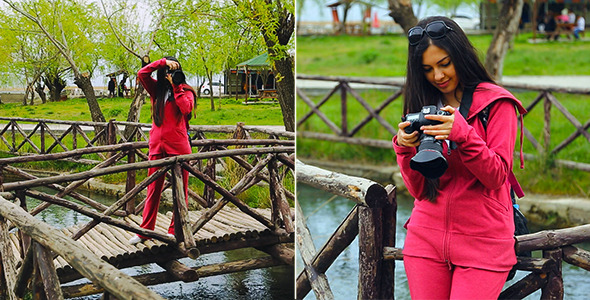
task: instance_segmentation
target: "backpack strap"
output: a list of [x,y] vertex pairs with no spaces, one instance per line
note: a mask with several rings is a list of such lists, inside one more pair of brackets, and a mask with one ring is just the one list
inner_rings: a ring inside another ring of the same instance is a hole
[[[462,116],[467,120],[467,116],[473,100],[473,94],[476,87],[465,87],[462,98],[461,105],[459,110]],[[524,197],[524,192],[522,188],[516,178],[512,170],[510,170],[508,177],[508,181],[510,184],[512,189],[516,195],[520,198]],[[491,107],[494,103],[491,103],[478,113],[478,117],[482,123],[484,130],[487,130],[487,126],[489,118]]]

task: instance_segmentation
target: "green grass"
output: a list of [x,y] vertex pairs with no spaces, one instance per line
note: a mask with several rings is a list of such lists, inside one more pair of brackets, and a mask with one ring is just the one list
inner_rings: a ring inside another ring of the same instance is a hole
[[[246,105],[242,104],[243,99],[238,100],[232,99],[215,99],[216,111],[210,111],[210,98],[201,98],[195,111],[197,115],[190,120],[190,125],[234,125],[238,122],[244,122],[248,125],[283,125],[281,111],[279,104],[256,104]],[[7,103],[0,106],[0,116],[7,117],[38,118],[48,119],[80,121],[91,121],[91,116],[85,98],[76,98],[58,102],[48,102],[44,104],[38,104],[31,106],[23,106],[19,103]],[[98,101],[106,120],[115,119],[119,121],[126,121],[131,99],[125,98],[100,98]],[[140,123],[151,123],[151,104],[148,98],[141,111],[140,118]]]
[[[372,77],[393,76],[405,76],[407,56],[407,39],[401,35],[386,35],[384,36],[301,36],[297,37],[297,70],[298,74],[344,76],[368,76]],[[529,75],[590,75],[590,42],[576,41],[553,42],[536,44],[529,43],[528,39],[532,38],[532,33],[524,33],[516,37],[513,46],[505,58],[503,74],[508,76]],[[468,38],[479,51],[482,62],[492,39],[492,35],[472,35]]]
[[[583,137],[579,137],[569,145],[546,161],[527,160],[525,170],[520,170],[518,158],[514,158],[515,173],[526,190],[535,193],[577,195],[590,198],[590,173],[560,168],[554,165],[554,159],[567,160],[586,163],[590,163],[590,155],[588,155],[588,141]],[[302,157],[311,157],[318,159],[348,161],[356,163],[365,163],[377,165],[395,163],[395,154],[391,148],[386,149],[315,140],[304,138],[297,138],[297,156]],[[586,95],[575,95],[555,93],[554,96],[567,108],[570,113],[582,123],[586,122],[590,113],[590,97]],[[550,150],[558,145],[575,131],[575,127],[554,107],[551,110],[551,131]],[[539,143],[544,144],[543,126],[544,116],[542,101],[536,105],[524,118],[525,126]],[[378,139],[390,141],[394,134],[389,132],[374,119],[361,130],[354,137]],[[369,114],[349,93],[347,102],[349,113],[347,117],[349,131]],[[343,123],[340,119],[340,94],[336,92],[320,109],[330,120],[340,127]],[[397,125],[400,121],[402,109],[402,101],[401,96],[379,114],[397,130]],[[359,94],[373,107],[379,106],[385,99],[391,95],[392,91],[364,90],[358,90]],[[311,131],[325,133],[333,133],[330,128],[315,114],[299,127],[298,131]],[[532,103],[538,94],[534,92],[514,91],[515,96],[522,101],[525,107]],[[312,110],[298,97],[297,102],[297,113],[299,118]],[[538,155],[540,154],[525,137],[524,152]],[[317,104],[325,94],[309,96]]]

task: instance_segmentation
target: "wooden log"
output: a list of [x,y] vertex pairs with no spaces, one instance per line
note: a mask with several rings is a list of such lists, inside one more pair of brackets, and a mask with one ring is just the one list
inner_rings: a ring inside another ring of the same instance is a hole
[[[217,192],[230,201],[243,212],[251,216],[269,228],[275,229],[274,224],[265,217],[261,215],[246,204],[230,192],[225,189],[218,184],[201,171],[197,170],[186,163],[183,163],[182,166],[192,174],[207,185],[213,186]],[[247,149],[240,149],[243,150],[249,150]]]
[[158,263],[158,265],[167,271],[172,275],[178,280],[185,282],[191,282],[195,281],[199,279],[198,273],[195,269],[188,267],[177,260],[173,260],[165,263]]
[[549,270],[548,274],[547,283],[541,288],[542,292],[541,299],[563,299],[564,294],[562,272],[562,249],[552,249],[550,250],[543,250],[543,257],[549,259],[554,260],[555,264],[553,268]]
[[567,246],[563,248],[563,260],[573,265],[577,266],[586,270],[590,272],[590,252],[573,246]]
[[190,258],[195,259],[199,256],[199,253],[194,240],[189,219],[187,206],[183,183],[182,171],[179,164],[175,164],[173,168],[173,199],[175,226],[175,234],[177,238],[177,242],[184,242],[185,249],[189,250],[188,254]]
[[498,298],[499,299],[522,299],[531,294],[542,287],[547,283],[547,273],[531,273],[516,283],[502,291]]
[[43,283],[45,293],[50,300],[55,299],[63,299],[63,297],[58,277],[53,262],[53,257],[51,254],[50,250],[46,248],[35,242],[34,245],[35,256]]
[[99,221],[123,228],[129,231],[153,238],[169,243],[174,243],[174,239],[167,236],[150,230],[144,229],[138,226],[133,226],[128,223],[93,211],[87,208],[70,201],[40,192],[31,190],[27,190],[26,194],[29,196],[69,208]]
[[121,272],[114,267],[98,258],[92,253],[79,245],[59,231],[29,215],[19,207],[3,199],[0,199],[0,213],[3,217],[12,221],[22,230],[42,245],[53,250],[66,260],[72,266],[83,275],[94,282],[97,282],[112,294],[119,298],[154,299],[164,299],[140,284],[129,276]]
[[[252,259],[218,264],[209,266],[205,266],[197,268],[193,268],[197,275],[197,281],[198,278],[214,276],[232,273],[277,266],[283,263],[272,258],[265,257],[263,258]],[[92,283],[87,283],[85,284],[74,285],[63,287],[63,291],[64,297],[69,298],[81,297],[104,292],[104,289],[97,285]],[[166,283],[175,282],[179,280],[167,271],[158,273],[146,274],[133,277],[138,282],[146,286],[155,285]]]
[[[17,278],[16,267],[16,263],[13,259],[19,254],[14,253],[10,243],[7,220],[11,220],[3,214],[1,215],[5,217],[0,217],[0,257],[2,265],[0,275],[2,275],[7,287],[6,295],[7,299],[18,299],[14,291],[14,287],[16,286]],[[18,207],[2,198],[0,198],[0,201],[8,203],[13,206]]]
[[551,249],[563,246],[586,242],[590,241],[590,224],[583,225],[570,228],[554,230],[547,230],[525,235],[516,236],[515,250],[518,253],[534,250],[538,250]]
[[360,206],[358,219],[359,229],[359,264],[358,299],[378,299],[382,298],[379,294],[381,290],[381,286],[383,239],[383,229],[382,208],[372,208]]
[[[317,110],[323,105],[331,98],[333,94],[339,90],[340,90],[340,83],[338,83],[334,88],[329,91],[327,95],[322,98],[318,103],[313,106]],[[312,109],[312,110],[305,114],[302,118],[298,120],[297,125],[297,127],[301,126],[305,121],[315,113],[315,110]],[[304,94],[301,89],[297,88],[296,87],[296,91],[298,95],[304,95]]]
[[[136,172],[135,170],[131,170],[127,172],[126,185],[126,194],[130,192],[135,187],[136,183]],[[128,200],[125,206],[125,211],[129,214],[135,214],[135,201],[134,197],[131,197],[129,202]],[[128,155],[128,163],[133,164],[136,160],[135,151],[131,150],[133,151],[127,151]]]
[[272,206],[277,208],[281,215],[285,230],[291,233],[295,231],[295,227],[293,223],[293,219],[289,205],[289,204],[283,191],[283,187],[280,180],[279,176],[277,160],[272,158],[268,165],[270,184],[271,200]]
[[[169,167],[162,167],[155,172],[150,176],[142,181],[139,185],[137,185],[123,196],[123,197],[111,205],[108,209],[104,211],[103,215],[108,216],[112,214],[124,205],[132,198],[154,181],[168,171]],[[75,240],[86,232],[91,229],[99,223],[100,220],[94,219],[82,227],[72,238]]]
[[287,265],[294,266],[295,254],[293,245],[281,244],[274,245],[265,247],[261,247],[255,248],[266,253],[272,256],[272,257],[281,261]]
[[[298,247],[304,266],[304,270],[311,286],[317,299],[335,299],[329,285],[328,279],[324,273],[319,274],[312,265],[313,259],[316,254],[317,253],[310,233],[305,221],[304,215],[297,201],[295,204],[297,217],[296,220],[296,228],[297,232],[296,239]],[[296,299],[303,299],[305,295],[296,294]]]
[[5,183],[0,187],[6,191],[10,191],[20,189],[25,189],[55,183],[79,180],[116,173],[125,172],[131,170],[145,169],[155,167],[160,167],[174,164],[178,162],[183,163],[193,160],[209,158],[223,157],[235,155],[256,155],[272,153],[291,153],[295,151],[294,147],[268,147],[266,148],[247,148],[231,150],[218,151],[203,153],[196,153],[169,157],[162,159],[115,166],[101,169],[91,170],[73,174],[68,174],[57,176],[9,183]]
[[[104,211],[108,208],[107,206],[91,199],[85,196],[74,191],[71,191],[68,195],[75,199],[76,199],[100,211]],[[39,177],[30,174],[19,169],[15,168],[11,166],[4,166],[6,170],[7,170],[16,175],[23,177],[27,179],[38,179]],[[65,189],[64,187],[56,184],[51,184],[46,186],[59,192],[63,192]],[[112,213],[117,216],[124,216],[126,213],[119,211]],[[10,200],[6,197],[3,198]]]
[[391,149],[392,145],[391,140],[381,140],[366,138],[358,138],[337,136],[332,134],[312,132],[308,131],[302,131],[298,130],[297,133],[298,138],[304,138],[321,140],[328,141],[351,144],[356,145],[360,145],[379,148]]
[[301,161],[297,160],[296,175],[297,181],[349,199],[363,206],[374,207],[384,204],[387,200],[387,193],[381,185],[373,181],[363,178],[351,176],[329,171],[302,163]]
[[553,269],[556,262],[554,260],[543,258],[519,257],[517,257],[517,262],[515,268],[518,270],[528,271],[540,273],[546,273]]
[[23,260],[23,263],[20,268],[18,273],[17,278],[14,289],[15,295],[19,298],[24,298],[25,292],[27,288],[29,282],[30,282],[33,271],[33,265],[34,267],[33,260],[34,252],[32,247],[29,247],[25,256]]
[[[332,264],[344,249],[349,246],[358,234],[358,210],[359,206],[356,205],[347,216],[317,254],[314,257],[311,266],[319,273],[325,273]],[[299,299],[303,299],[309,292],[311,288],[306,272],[301,272],[296,280],[296,294]]]
[[386,245],[383,250],[383,259],[386,260],[403,260],[403,252],[402,254],[403,249],[399,248],[391,247],[387,247]]
[[[397,208],[396,187],[392,185],[385,186],[385,188],[387,195],[386,201],[382,209],[382,216],[383,226],[382,230],[383,234],[383,248],[388,247],[395,247],[396,238]],[[389,299],[393,300],[395,287],[394,284],[395,280],[395,261],[391,260],[388,261],[384,260],[381,262],[382,266],[380,291],[379,294],[382,299]],[[382,251],[383,256],[384,258],[384,253]]]

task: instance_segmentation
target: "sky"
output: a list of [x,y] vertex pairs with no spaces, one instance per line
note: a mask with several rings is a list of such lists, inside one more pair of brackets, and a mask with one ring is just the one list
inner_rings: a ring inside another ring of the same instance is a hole
[[[299,21],[332,21],[331,9],[324,4],[319,5],[313,1],[307,0],[301,14],[297,16]],[[440,15],[441,11],[436,7],[427,7],[423,6],[420,10],[416,7],[414,7],[414,13],[421,12],[417,17],[421,19],[427,16]],[[380,20],[392,20],[389,15],[389,10],[386,2],[373,8],[372,15],[376,12]],[[360,21],[362,18],[361,6],[357,5],[354,5],[349,12],[348,20],[353,21]],[[473,17],[477,17],[479,13],[477,9],[472,7],[465,6],[459,8],[457,14],[461,15],[465,15]],[[341,8],[338,13],[342,15]],[[336,1],[330,2],[326,1],[325,3],[332,3]]]

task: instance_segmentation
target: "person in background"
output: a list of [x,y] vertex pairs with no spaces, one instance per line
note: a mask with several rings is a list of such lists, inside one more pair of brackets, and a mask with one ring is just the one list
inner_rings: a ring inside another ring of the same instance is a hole
[[[433,105],[450,115],[427,115],[426,119],[441,122],[437,125],[423,125],[420,129],[426,134],[442,142],[442,154],[448,163],[448,169],[438,178],[428,178],[412,168],[410,164],[421,142],[418,131],[404,132],[411,122],[406,121],[398,124],[399,131],[392,141],[404,183],[415,200],[410,219],[406,223],[407,233],[403,251],[405,269],[412,299],[497,299],[511,269],[516,262],[514,246],[514,222],[508,177],[512,169],[514,148],[517,130],[517,109],[521,114],[526,111],[520,102],[509,92],[496,84],[479,60],[475,49],[459,26],[447,17],[430,17],[421,21],[407,32],[409,41],[406,84],[404,88],[404,114],[420,112],[424,106]],[[465,117],[459,111],[468,98],[473,99]],[[487,125],[479,118],[479,113],[489,108]]]
[[578,15],[580,16],[577,16],[576,24],[573,31],[574,36],[576,40],[579,40],[580,38],[580,33],[584,32],[585,30],[585,19],[582,15]]
[[[188,125],[196,96],[194,89],[187,84],[183,75],[180,81],[173,80],[172,74],[181,71],[181,66],[176,58],[168,56],[151,63],[142,68],[138,73],[138,79],[150,95],[152,107],[152,126],[149,137],[149,160],[157,160],[167,157],[191,153],[192,151],[188,136]],[[140,227],[154,230],[165,176],[161,176],[148,186],[146,199]],[[184,170],[182,172],[185,199],[188,206],[188,171]],[[149,238],[137,234],[129,240],[129,244],[136,244]],[[167,232],[169,236],[174,237],[175,232],[174,225],[174,217]],[[157,171],[159,167],[148,169],[148,177]],[[150,77],[154,71],[158,71],[156,79]]]
[[108,83],[109,98],[113,98],[115,95],[116,83],[116,79],[113,77],[111,77]]

